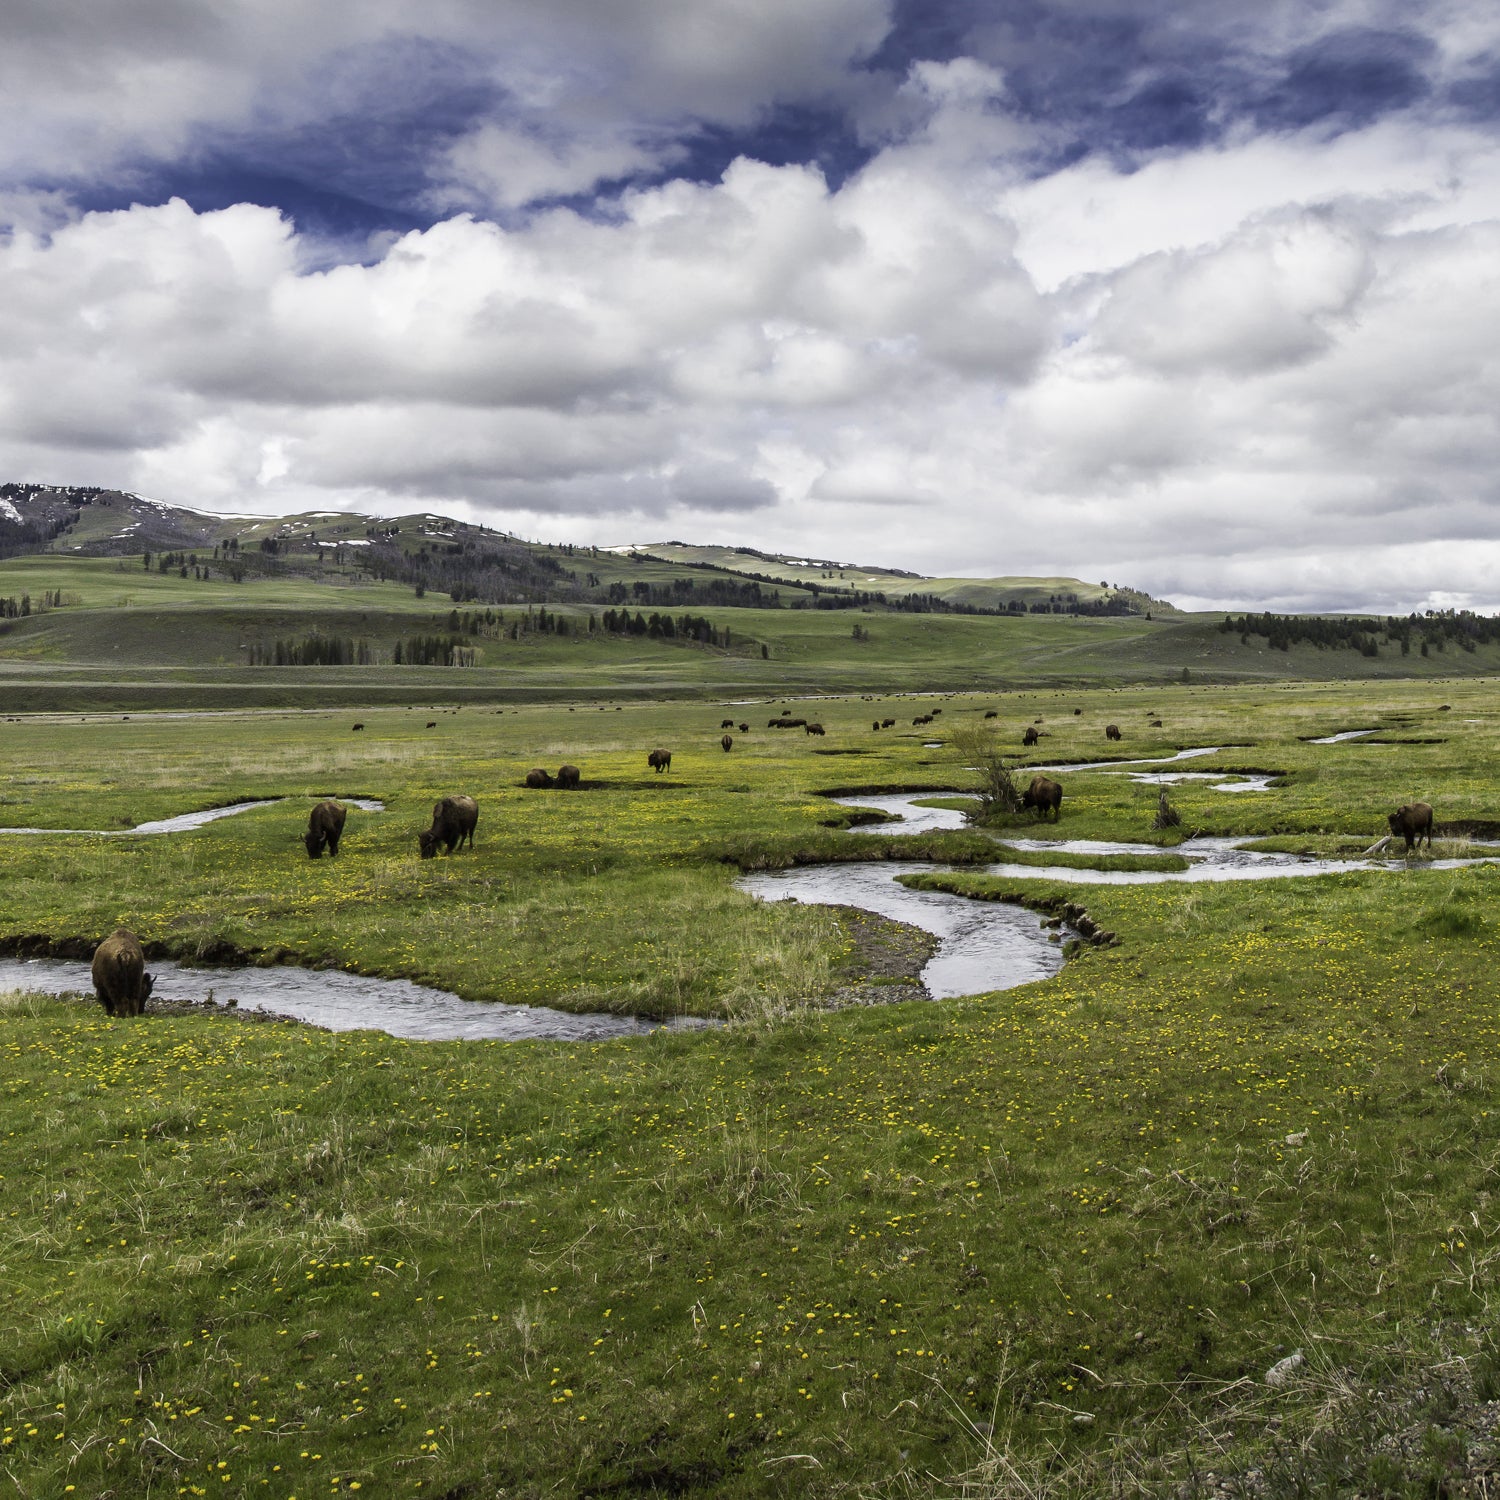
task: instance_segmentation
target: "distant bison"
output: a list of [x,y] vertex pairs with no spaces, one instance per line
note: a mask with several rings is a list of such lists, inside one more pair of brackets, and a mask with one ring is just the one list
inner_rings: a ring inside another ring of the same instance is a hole
[[877,732],[881,729],[881,722],[877,720],[872,722],[872,731]]
[[723,730],[728,730],[734,728],[734,721],[731,719],[724,719],[721,723],[720,728]]
[[1106,739],[1112,741],[1119,741],[1123,738],[1118,725],[1112,723],[1107,725],[1105,731]]
[[994,710],[985,711],[984,717],[987,721],[998,717],[998,712]]
[[749,733],[750,726],[748,722],[741,722],[738,726],[740,733]]
[[98,945],[93,956],[91,973],[96,997],[110,1016],[136,1016],[143,1013],[146,1000],[152,992],[154,977],[146,973],[143,949],[135,934],[127,929],[120,928]]
[[881,728],[889,728],[894,726],[896,722],[894,718],[885,718],[881,720]]
[[1387,817],[1392,837],[1403,834],[1405,842],[1405,852],[1410,853],[1415,845],[1419,845],[1425,835],[1428,851],[1430,855],[1433,824],[1433,809],[1423,801],[1401,806]]
[[1163,727],[1163,721],[1159,718],[1154,718],[1149,721],[1149,727]]
[[556,777],[556,784],[561,789],[577,789],[580,784],[581,773],[578,767],[569,764],[565,764],[560,767]]
[[648,766],[658,773],[670,769],[671,761],[671,752],[665,749],[657,748],[648,753]]
[[1028,747],[1037,745],[1039,738],[1039,734],[1034,726],[1028,726],[1024,732],[1023,737],[1023,745]]
[[362,731],[365,727],[363,723],[356,723],[352,725],[352,731]]
[[308,830],[303,838],[309,857],[314,859],[321,858],[325,845],[331,858],[337,856],[339,843],[346,819],[346,808],[335,800],[329,799],[318,803],[310,812]]
[[1060,784],[1042,775],[1035,775],[1032,780],[1029,787],[1022,795],[1022,806],[1036,810],[1042,816],[1050,808],[1055,821],[1060,815],[1060,808],[1062,797],[1062,788]]
[[804,725],[805,734],[812,736],[825,736],[825,731],[824,726],[820,723],[816,722],[811,722]]
[[428,730],[437,726],[436,721],[427,721],[425,726]]
[[552,783],[552,776],[544,768],[533,768],[526,773],[525,784],[528,788],[539,789],[550,787]]
[[721,737],[721,747],[725,753],[731,751],[733,744],[733,737],[727,733]]
[[434,856],[440,843],[450,855],[466,842],[472,848],[475,828],[477,824],[478,808],[474,798],[465,795],[443,797],[434,805],[432,826],[418,835],[421,858],[426,859]]

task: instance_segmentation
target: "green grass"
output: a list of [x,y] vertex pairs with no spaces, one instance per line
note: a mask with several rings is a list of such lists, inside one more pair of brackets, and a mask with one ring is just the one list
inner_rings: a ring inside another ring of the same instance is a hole
[[[1127,731],[1118,755],[1232,744],[1206,765],[1280,770],[1284,783],[1259,795],[1173,787],[1185,828],[1369,847],[1398,801],[1429,800],[1443,821],[1497,819],[1492,681],[1059,689],[953,698],[935,725],[871,733],[870,718],[912,703],[850,694],[817,704],[824,739],[764,729],[769,710],[698,701],[508,704],[503,713],[364,708],[360,734],[337,712],[17,719],[0,740],[0,822],[105,829],[254,795],[294,799],[172,838],[2,835],[4,938],[95,939],[121,921],[185,956],[227,942],[259,955],[416,977],[474,997],[739,1017],[723,1030],[598,1044],[425,1044],[209,1016],[109,1020],[96,1006],[11,998],[0,1008],[0,1468],[20,1494],[321,1494],[664,1493],[716,1495],[1069,1494],[1151,1491],[1257,1467],[1286,1493],[1456,1494],[1479,1398],[1497,1387],[1494,1174],[1500,1161],[1497,868],[1348,873],[1281,884],[1091,886],[1082,899],[1119,945],[1080,953],[1053,981],[953,1002],[821,1010],[849,977],[850,939],[835,913],[740,896],[736,868],[861,854],[977,861],[994,845],[978,831],[902,840],[843,831],[833,787],[971,788],[959,756],[922,745],[992,707],[1004,744],[1042,717],[1038,764],[1099,757],[1107,721]],[[1059,837],[1147,839],[1158,789],[1104,772],[1067,772]],[[464,790],[481,802],[475,850],[419,862],[414,841],[437,794]],[[339,860],[307,861],[299,840],[311,797],[329,793],[383,797],[385,814],[352,813]],[[569,759],[584,769],[579,793],[526,792],[523,772]],[[1310,746],[1306,737],[1368,724],[1423,743]],[[998,883],[1033,900],[1081,895],[1042,876]],[[1289,1386],[1266,1387],[1263,1372],[1299,1347],[1308,1361]],[[992,878],[959,869],[937,877],[947,888],[995,896]],[[722,753],[720,718],[755,726]],[[673,749],[669,774],[646,768],[653,745]]]

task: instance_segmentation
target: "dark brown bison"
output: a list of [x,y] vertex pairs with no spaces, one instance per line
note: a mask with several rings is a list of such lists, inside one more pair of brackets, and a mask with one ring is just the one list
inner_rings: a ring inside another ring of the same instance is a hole
[[419,834],[419,846],[422,859],[434,857],[440,843],[450,855],[466,841],[471,849],[478,815],[478,806],[474,799],[466,795],[442,797],[434,806],[432,826]]
[[319,803],[310,811],[308,831],[303,838],[309,857],[315,859],[320,858],[326,845],[330,857],[337,857],[339,843],[346,819],[346,808],[335,800],[329,799]]
[[896,722],[894,718],[884,718],[881,722],[881,728],[889,728],[894,726]]
[[1163,721],[1157,717],[1149,721],[1149,727],[1163,727]]
[[998,718],[998,712],[994,710],[985,711],[984,718],[987,720]]
[[1023,745],[1028,747],[1036,745],[1039,739],[1039,734],[1034,726],[1028,726],[1024,732],[1023,737]]
[[878,720],[872,722],[872,731],[877,732],[881,729],[881,724]]
[[1022,795],[1022,806],[1036,810],[1042,816],[1051,808],[1054,820],[1060,817],[1060,808],[1062,797],[1062,788],[1060,784],[1042,775],[1035,775],[1032,780],[1029,787]]
[[749,733],[750,726],[748,722],[741,722],[738,726],[740,733]]
[[721,747],[725,753],[731,751],[733,744],[733,739],[731,735],[727,733],[721,737]]
[[93,956],[91,973],[96,997],[110,1016],[136,1016],[141,1014],[153,987],[154,977],[144,971],[145,957],[140,943],[135,934],[127,929],[119,928],[98,945]]
[[1433,823],[1433,809],[1423,801],[1401,806],[1387,817],[1392,837],[1403,834],[1405,842],[1405,850],[1408,854],[1413,850],[1414,844],[1419,845],[1425,835],[1430,854]]
[[544,768],[533,768],[526,773],[525,784],[528,788],[539,789],[550,787],[552,783],[552,776]]
[[825,736],[825,730],[821,723],[815,722],[804,724],[805,734],[812,736]]
[[665,749],[657,748],[648,753],[648,766],[658,773],[671,768],[671,752]]
[[436,721],[427,721],[425,726],[428,730],[437,726]]
[[1107,725],[1105,729],[1105,733],[1107,740],[1114,741],[1121,741],[1122,735],[1118,725],[1112,723]]
[[362,731],[365,727],[363,723],[355,723],[352,727],[352,731]]
[[720,730],[728,730],[734,728],[734,721],[731,719],[725,719],[721,721]]
[[580,784],[581,773],[578,767],[569,764],[565,764],[560,767],[556,777],[556,784],[561,789],[577,789]]

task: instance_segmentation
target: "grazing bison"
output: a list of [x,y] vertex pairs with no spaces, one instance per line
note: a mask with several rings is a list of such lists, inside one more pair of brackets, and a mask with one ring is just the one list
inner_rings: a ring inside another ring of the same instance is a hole
[[330,857],[337,857],[339,843],[346,819],[346,808],[336,800],[328,799],[317,804],[310,812],[308,830],[303,838],[309,857],[315,859],[320,858],[326,845]]
[[884,718],[881,722],[881,728],[889,728],[894,726],[896,722],[894,718]]
[[474,798],[465,795],[443,797],[434,805],[432,826],[419,834],[419,846],[422,859],[434,857],[440,842],[450,855],[466,841],[471,849],[479,811]]
[[552,776],[544,768],[533,768],[526,773],[525,784],[528,788],[538,789],[550,787],[552,783]]
[[355,723],[352,727],[352,731],[362,731],[365,727],[363,723]]
[[825,736],[825,731],[824,726],[820,723],[816,722],[811,722],[804,725],[805,734],[812,736]]
[[1050,807],[1055,821],[1060,816],[1060,808],[1062,797],[1062,788],[1060,784],[1042,775],[1035,775],[1032,780],[1029,787],[1022,795],[1022,805],[1035,810],[1043,816]]
[[998,712],[994,710],[985,711],[984,718],[987,720],[998,718]]
[[721,738],[721,747],[725,753],[731,751],[733,744],[733,739],[730,734],[726,733]]
[[1122,734],[1117,724],[1110,724],[1106,726],[1105,733],[1107,740],[1113,741],[1117,741],[1121,740]]
[[878,720],[872,722],[872,731],[877,732],[881,729],[881,724]]
[[750,726],[748,722],[741,722],[738,726],[740,733],[749,733]]
[[670,769],[671,761],[671,752],[665,749],[657,748],[648,753],[648,766],[658,773],[664,770]]
[[427,721],[425,726],[428,730],[437,726],[436,721]]
[[1163,721],[1157,717],[1149,721],[1149,727],[1163,727]]
[[144,971],[145,957],[137,936],[127,929],[120,928],[98,945],[93,956],[91,974],[97,998],[110,1016],[135,1016],[143,1013],[145,1002],[153,989],[154,977]]
[[1023,735],[1023,745],[1029,747],[1038,744],[1039,736],[1038,732],[1034,726],[1028,726]]
[[559,769],[556,779],[557,786],[561,789],[577,789],[580,784],[581,773],[578,767],[568,764],[563,764]]
[[734,728],[734,721],[731,719],[725,719],[721,721],[720,730],[728,730]]
[[1414,844],[1419,845],[1425,835],[1428,851],[1430,855],[1433,824],[1433,809],[1423,801],[1401,806],[1387,817],[1392,837],[1403,834],[1405,841],[1405,850],[1408,854],[1413,850]]

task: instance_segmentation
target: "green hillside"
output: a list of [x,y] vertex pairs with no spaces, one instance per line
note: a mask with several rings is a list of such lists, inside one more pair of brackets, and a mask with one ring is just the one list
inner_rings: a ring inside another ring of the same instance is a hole
[[978,609],[998,609],[1066,604],[1098,605],[1119,595],[1143,610],[1170,614],[1176,607],[1123,586],[1087,582],[1071,577],[1002,576],[986,578],[932,578],[898,570],[820,560],[795,554],[764,553],[753,549],[690,545],[675,541],[614,550],[619,554],[648,556],[668,561],[774,578],[826,589],[882,593],[892,600],[916,594],[934,596],[948,603]]
[[[744,608],[711,605],[672,584],[672,564],[622,560],[612,580],[635,602],[637,584],[658,603],[461,604],[330,561],[313,577],[280,572],[201,577],[141,567],[140,559],[41,555],[0,560],[0,607],[29,600],[31,613],[0,620],[0,692],[9,711],[279,706],[313,700],[327,705],[714,696],[767,698],[789,694],[998,691],[1016,688],[1149,685],[1183,681],[1226,683],[1500,674],[1500,641],[1404,655],[1393,641],[1374,642],[1374,655],[1301,643],[1274,650],[1266,637],[1224,631],[1221,615],[981,615],[800,607]],[[412,641],[451,643],[454,665],[413,664]],[[340,641],[349,654],[337,665],[291,665],[305,651]],[[684,619],[711,625],[716,644],[690,638],[676,628]],[[670,635],[649,626],[650,618],[673,622]],[[592,558],[569,559],[586,570]]]

